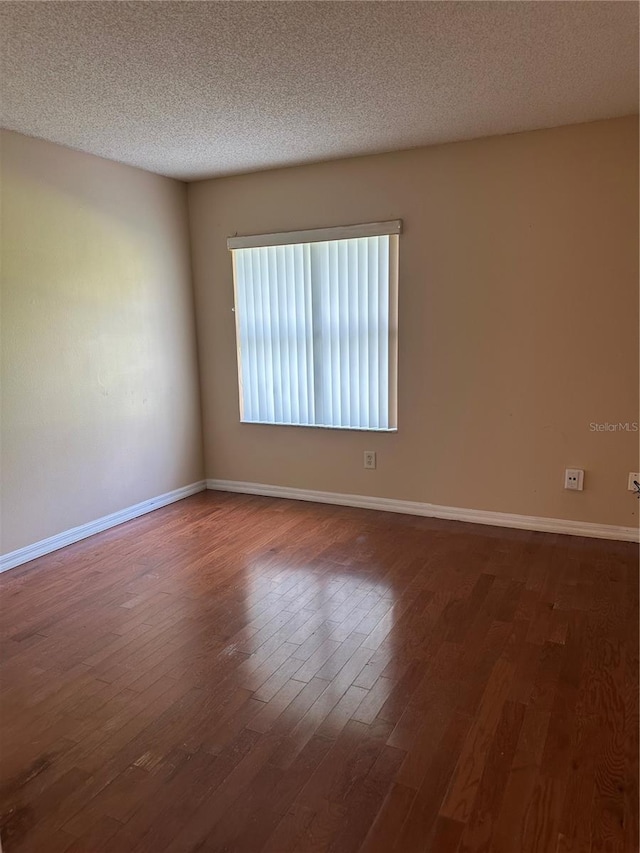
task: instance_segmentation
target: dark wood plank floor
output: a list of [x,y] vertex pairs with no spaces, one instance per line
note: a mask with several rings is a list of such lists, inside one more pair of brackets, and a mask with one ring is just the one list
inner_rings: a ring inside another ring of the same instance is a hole
[[629,544],[507,530],[263,498],[204,493],[12,571],[0,578],[3,606],[1,830],[5,853],[229,851],[233,853],[471,851],[546,853],[638,850],[638,548]]

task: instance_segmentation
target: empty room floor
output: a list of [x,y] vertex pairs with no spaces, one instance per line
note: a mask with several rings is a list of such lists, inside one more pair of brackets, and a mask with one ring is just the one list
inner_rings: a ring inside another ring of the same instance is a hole
[[5,852],[227,851],[231,853],[471,851],[551,853],[638,850],[638,547],[632,544],[512,530],[257,497],[205,492],[9,572],[0,579],[3,601],[1,833]]

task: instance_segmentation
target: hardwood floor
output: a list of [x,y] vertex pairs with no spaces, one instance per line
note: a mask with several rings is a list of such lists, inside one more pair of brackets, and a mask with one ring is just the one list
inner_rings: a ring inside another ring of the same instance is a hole
[[2,575],[2,729],[1,832],[5,853],[110,853],[179,851],[432,853],[581,853],[638,850],[638,549],[635,545],[494,528],[264,498],[205,492]]

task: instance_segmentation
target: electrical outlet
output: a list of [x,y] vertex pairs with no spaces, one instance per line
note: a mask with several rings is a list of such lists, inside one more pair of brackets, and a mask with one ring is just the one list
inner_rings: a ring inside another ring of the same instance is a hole
[[631,472],[628,476],[628,491],[636,491],[636,488],[634,484],[634,480],[640,483],[640,473],[636,472]]
[[584,471],[581,469],[566,469],[565,471],[564,488],[568,490],[583,490],[584,478]]
[[372,451],[364,451],[364,469],[376,469],[376,452]]

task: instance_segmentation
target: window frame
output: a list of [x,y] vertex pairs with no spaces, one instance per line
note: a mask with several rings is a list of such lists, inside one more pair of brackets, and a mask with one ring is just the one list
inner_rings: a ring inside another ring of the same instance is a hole
[[[232,256],[232,266],[238,383],[240,423],[284,427],[299,427],[360,432],[394,433],[398,431],[398,311],[399,274],[399,236],[402,232],[402,219],[372,223],[253,235],[227,237],[227,247]],[[279,246],[354,239],[374,236],[386,236],[398,238],[389,240],[389,313],[388,336],[388,402],[390,427],[367,427],[346,425],[290,423],[267,420],[249,420],[244,418],[243,405],[244,397],[243,388],[241,338],[238,306],[239,302],[235,250],[253,248],[265,248]]]

